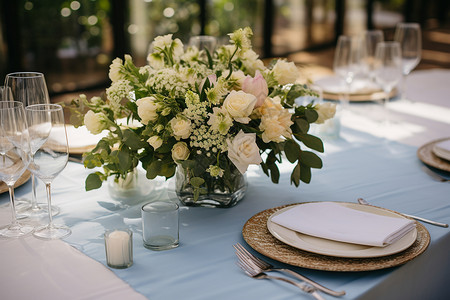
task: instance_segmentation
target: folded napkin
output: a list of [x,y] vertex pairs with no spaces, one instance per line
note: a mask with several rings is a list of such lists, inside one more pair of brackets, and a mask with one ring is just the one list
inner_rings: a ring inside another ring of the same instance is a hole
[[[314,84],[322,88],[324,92],[336,94],[343,93],[347,91],[347,87],[344,81],[340,78],[336,76],[331,76],[327,77],[316,80]],[[380,87],[377,84],[370,80],[365,78],[355,78],[351,86],[350,94],[369,94],[380,91]]]
[[271,221],[285,227],[298,232],[313,236],[342,242],[372,246],[384,247],[395,242],[415,228],[415,222],[404,218],[399,218],[377,215],[345,207],[341,205],[331,202],[319,202],[315,203],[308,203],[296,206],[273,217]]
[[433,150],[434,154],[446,160],[449,160],[450,162],[450,139],[448,139],[437,143],[433,146]]
[[107,131],[104,131],[98,135],[94,135],[89,132],[85,126],[83,126],[76,128],[70,125],[66,125],[66,129],[68,140],[69,148],[81,148],[89,146],[95,146],[99,140],[107,135]]

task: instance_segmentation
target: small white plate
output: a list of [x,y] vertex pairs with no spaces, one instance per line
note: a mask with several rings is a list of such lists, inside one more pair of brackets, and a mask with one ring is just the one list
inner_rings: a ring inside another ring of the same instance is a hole
[[[282,242],[299,249],[314,253],[336,257],[359,258],[365,258],[378,257],[390,255],[403,251],[412,245],[415,241],[417,237],[417,229],[412,230],[398,241],[385,247],[379,247],[360,245],[334,241],[307,235],[288,229],[271,221],[273,217],[296,206],[291,206],[280,210],[270,216],[267,222],[267,226],[270,233],[276,238]],[[361,211],[390,217],[405,218],[405,217],[395,212],[372,206],[362,205],[355,203],[335,202],[346,207]]]
[[[334,94],[338,94],[346,92],[346,86],[344,81],[340,78],[336,76],[328,76],[330,77],[325,77],[315,81],[315,85],[320,86],[323,90],[325,92]],[[373,93],[382,91],[376,83],[365,78],[355,78],[351,86],[350,95],[365,95]]]

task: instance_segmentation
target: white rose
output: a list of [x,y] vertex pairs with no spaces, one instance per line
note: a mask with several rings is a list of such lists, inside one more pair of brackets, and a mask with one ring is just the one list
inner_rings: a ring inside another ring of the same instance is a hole
[[249,50],[244,52],[241,57],[245,68],[247,69],[248,73],[252,75],[253,76],[255,75],[255,71],[259,70],[261,71],[265,69],[264,63],[259,59],[258,58],[258,54],[252,50],[251,49]]
[[123,68],[122,61],[120,58],[117,58],[113,60],[110,66],[109,73],[109,77],[113,83],[114,82],[121,80],[123,77],[122,73],[121,75],[122,66]]
[[333,118],[336,112],[336,105],[332,103],[326,102],[328,103],[324,103],[315,105],[316,110],[318,114],[318,119],[314,122],[318,124],[323,124],[327,119]]
[[138,114],[141,119],[141,123],[145,125],[146,124],[150,121],[154,121],[157,119],[158,115],[156,111],[159,107],[159,104],[155,103],[156,98],[152,97],[147,97],[137,100],[136,102],[138,109]]
[[158,53],[151,53],[147,56],[147,60],[149,64],[153,69],[158,70],[164,68],[164,64],[165,64],[163,55],[162,55]]
[[91,110],[90,110],[85,114],[84,119],[84,123],[87,129],[93,134],[97,134],[101,133],[104,129],[106,129],[107,122],[107,118],[105,114],[101,113],[95,113]]
[[190,136],[192,128],[191,129],[191,124],[190,120],[180,116],[176,116],[178,117],[173,118],[169,123],[172,129],[174,137],[178,140],[182,139],[186,139]]
[[284,60],[278,60],[272,70],[274,74],[275,79],[277,80],[279,84],[283,85],[291,83],[293,83],[298,79],[299,75],[299,71],[298,69],[293,62],[287,62]]
[[154,136],[150,137],[147,141],[150,145],[151,146],[156,150],[158,148],[162,145],[163,141],[159,136]]
[[229,95],[224,100],[223,106],[228,112],[232,117],[232,118],[238,122],[246,124],[250,121],[249,115],[251,114],[257,101],[257,99],[254,95],[246,93],[242,91],[231,91]]
[[174,161],[181,160],[185,160],[189,157],[190,151],[185,142],[177,142],[173,147],[171,151],[172,153],[172,158]]
[[228,151],[228,157],[240,172],[244,174],[250,164],[260,164],[262,161],[256,141],[256,133],[244,133],[241,129],[233,140],[227,139]]

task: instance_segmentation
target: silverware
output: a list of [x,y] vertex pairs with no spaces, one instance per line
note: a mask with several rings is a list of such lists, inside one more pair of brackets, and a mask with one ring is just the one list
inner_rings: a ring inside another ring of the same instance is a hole
[[423,166],[422,169],[426,173],[431,177],[436,180],[442,182],[450,182],[450,179],[445,178],[428,168],[429,167]]
[[279,268],[275,268],[270,264],[255,256],[248,251],[239,243],[232,246],[236,249],[236,254],[240,260],[248,261],[252,262],[255,267],[254,269],[257,268],[262,272],[276,271],[284,272],[304,281],[309,284],[322,291],[328,294],[336,297],[345,295],[345,291],[335,291],[323,286],[308,278],[289,269]]
[[[437,226],[443,227],[446,228],[448,227],[448,224],[438,222],[430,220],[420,217],[407,214],[403,213],[399,213],[402,214],[404,216],[411,218],[427,223]],[[366,205],[372,205],[362,198],[358,198],[358,202],[361,204]]]
[[302,291],[312,295],[315,299],[320,300],[324,300],[324,298],[319,294],[315,288],[309,285],[302,282],[303,283],[298,283],[292,280],[283,277],[273,276],[267,275],[266,273],[257,271],[258,270],[252,269],[254,268],[245,262],[246,261],[238,260],[237,264],[245,273],[247,275],[255,279],[271,279],[283,281],[291,284],[297,287],[302,290]]

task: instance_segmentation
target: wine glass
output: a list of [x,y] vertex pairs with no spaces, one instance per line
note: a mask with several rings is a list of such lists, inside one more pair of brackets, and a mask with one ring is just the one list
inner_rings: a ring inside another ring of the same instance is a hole
[[208,54],[212,57],[217,45],[217,38],[213,36],[203,35],[197,35],[199,36],[194,36],[190,37],[188,45],[190,47],[194,47],[200,51],[200,56],[206,56],[203,58],[207,58]]
[[380,30],[370,30],[365,32],[363,36],[362,49],[363,53],[362,57],[362,61],[364,72],[371,81],[374,81],[374,75],[373,73],[375,56],[375,52],[377,44],[384,41],[384,33]]
[[1,229],[0,230],[0,236],[8,238],[17,238],[29,234],[34,230],[33,226],[20,224],[17,220],[16,215],[14,193],[14,184],[23,174],[31,160],[26,118],[22,103],[10,101],[0,101],[0,180],[5,182],[9,190],[12,219],[11,224]]
[[62,106],[55,104],[35,104],[26,107],[27,119],[31,127],[30,134],[32,142],[32,150],[35,151],[29,167],[30,171],[45,183],[47,194],[49,224],[35,229],[34,235],[39,238],[46,239],[57,239],[66,237],[71,234],[71,230],[66,225],[54,225],[51,210],[51,184],[53,180],[65,167],[68,161],[68,144],[64,121],[64,116]]
[[341,35],[338,39],[334,58],[333,67],[334,71],[339,77],[345,81],[346,85],[346,90],[344,94],[344,104],[348,105],[351,86],[357,74],[359,74],[362,70],[362,66],[361,62],[363,53],[361,45],[361,39],[356,36],[347,36]]
[[398,84],[401,79],[402,75],[402,59],[400,45],[398,42],[382,42],[377,45],[375,54],[374,73],[375,79],[377,83],[381,86],[385,94],[384,104],[385,110],[385,123],[387,126],[389,119],[387,113],[387,108],[386,106],[389,100],[389,96],[393,88]]
[[403,77],[401,93],[401,99],[406,99],[406,83],[407,75],[417,66],[420,61],[421,57],[422,42],[421,35],[421,29],[419,23],[399,23],[396,27],[394,38],[394,40],[400,43],[402,54],[402,67]]
[[[5,79],[5,83],[2,100],[8,101],[15,100],[23,103],[24,107],[34,104],[49,104],[50,102],[46,83],[44,75],[38,72],[17,72],[8,74]],[[21,201],[22,205],[18,205],[18,211],[22,217],[27,216],[33,218],[39,219],[47,214],[46,207],[38,204],[36,194],[36,180],[34,174],[32,174],[32,188],[31,201]],[[54,206],[53,205],[52,210],[53,215],[57,215],[60,209]]]

